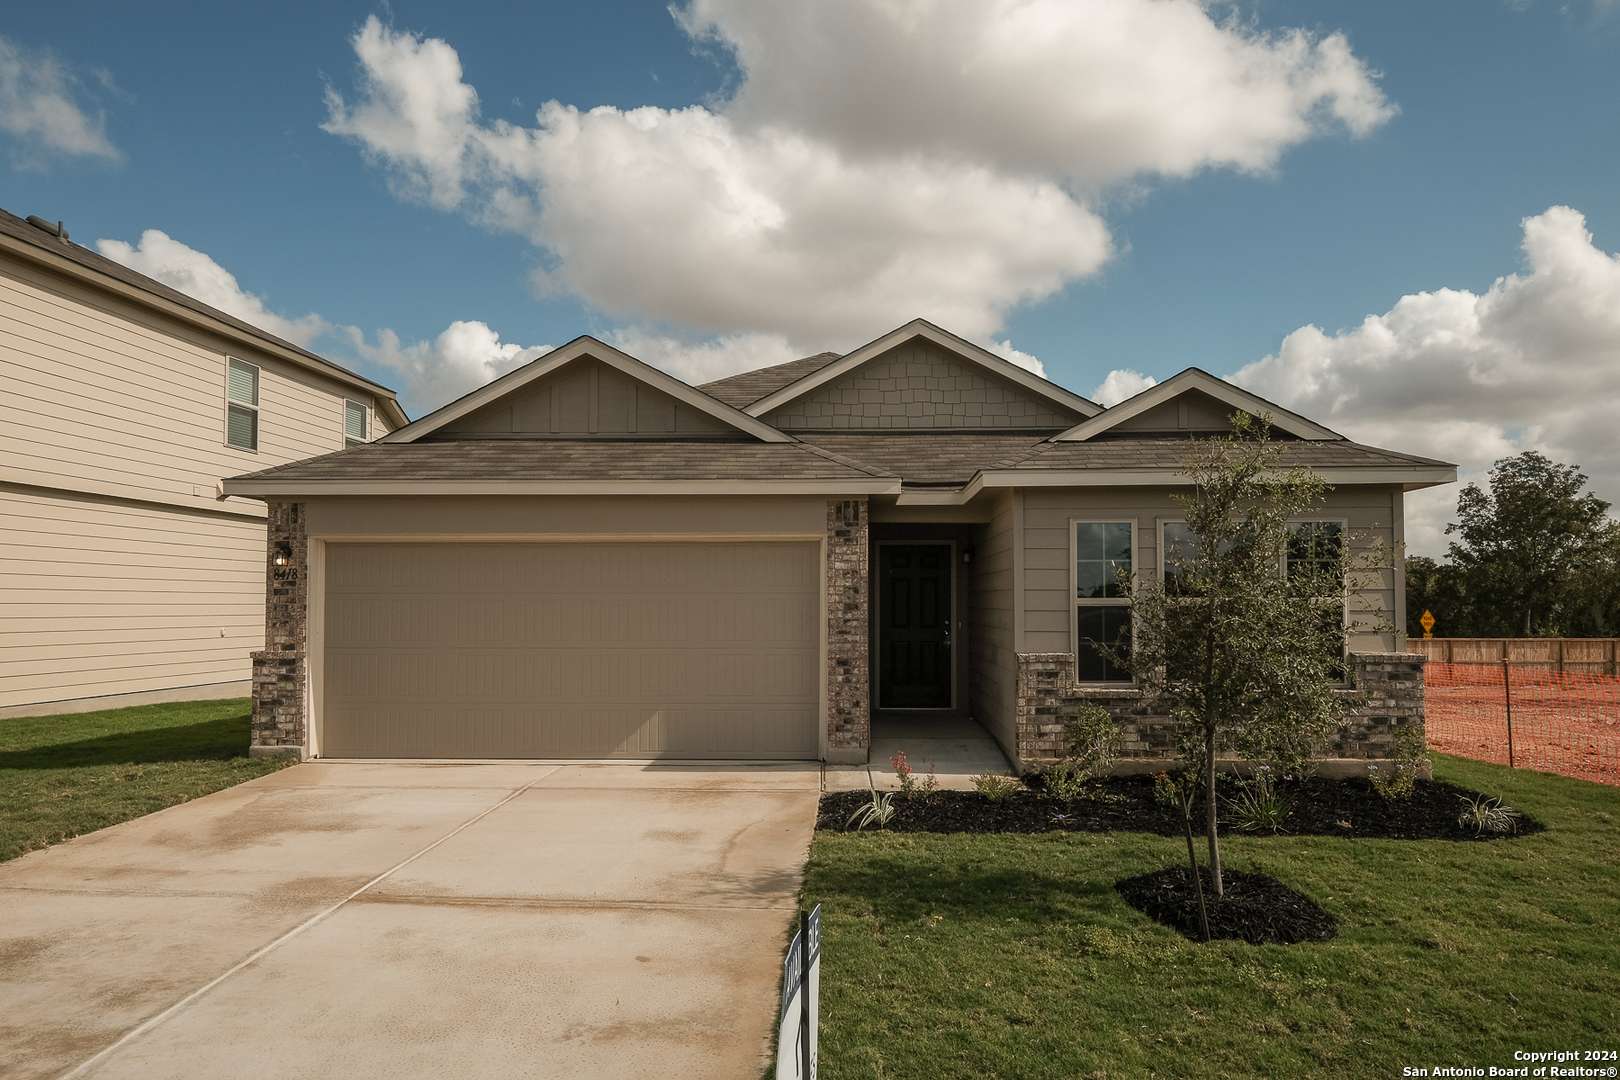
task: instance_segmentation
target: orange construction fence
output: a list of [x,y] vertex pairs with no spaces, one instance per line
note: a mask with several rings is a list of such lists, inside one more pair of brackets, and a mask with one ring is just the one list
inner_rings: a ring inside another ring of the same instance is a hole
[[1512,662],[1489,664],[1430,663],[1424,666],[1427,744],[1435,751],[1620,786],[1620,676],[1542,670]]

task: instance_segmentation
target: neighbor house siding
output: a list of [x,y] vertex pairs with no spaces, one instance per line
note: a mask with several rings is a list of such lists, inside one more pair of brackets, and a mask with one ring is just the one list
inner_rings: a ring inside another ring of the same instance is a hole
[[[361,401],[375,415],[375,398],[239,344],[230,343],[71,282],[51,280],[36,268],[6,261],[0,283],[0,441],[12,482],[188,505],[213,502],[221,477],[344,448],[344,398]],[[227,356],[235,356],[260,368],[259,445],[257,454],[225,445],[225,385]],[[262,517],[263,505],[243,499],[242,509]]]
[[[198,687],[201,696],[249,692],[250,652],[263,646],[265,506],[257,500],[218,497],[222,478],[341,449],[345,446],[345,400],[365,405],[372,439],[389,429],[378,395],[121,295],[9,253],[0,253],[0,461],[4,461],[0,553],[6,583],[0,638],[0,713],[95,707],[101,699]],[[227,357],[253,364],[259,370],[258,447],[255,453],[226,445]]]
[[238,682],[245,697],[249,651],[263,647],[263,527],[262,520],[126,503],[112,499],[0,487],[0,518],[5,521],[0,571],[0,710],[47,702]]
[[998,497],[989,522],[974,529],[975,558],[971,568],[970,607],[971,708],[974,717],[1011,753],[1016,750],[1016,669],[1014,641],[1013,533],[1014,499],[1010,492]]
[[[1186,513],[1167,488],[1033,489],[1026,491],[1023,503],[1023,600],[1026,622],[1022,652],[1047,654],[1073,652],[1072,542],[1070,532],[1072,519],[1127,521],[1136,523],[1135,572],[1158,575],[1160,520],[1184,520]],[[1321,508],[1301,517],[1345,520],[1359,550],[1394,543],[1394,514],[1399,492],[1389,487],[1348,487],[1328,492]],[[1356,621],[1369,630],[1386,618],[1399,625],[1404,613],[1397,611],[1393,571],[1386,568],[1369,573],[1370,586],[1352,606],[1353,616],[1362,604],[1383,612],[1377,616],[1362,610]],[[1391,652],[1396,647],[1392,633],[1364,632],[1352,635],[1352,652]]]

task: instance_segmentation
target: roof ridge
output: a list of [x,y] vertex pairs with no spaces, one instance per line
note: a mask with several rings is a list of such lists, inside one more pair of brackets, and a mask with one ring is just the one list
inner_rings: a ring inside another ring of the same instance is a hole
[[888,478],[897,475],[859,461],[804,441],[798,441],[792,444],[805,450],[835,463],[858,469],[872,476]]

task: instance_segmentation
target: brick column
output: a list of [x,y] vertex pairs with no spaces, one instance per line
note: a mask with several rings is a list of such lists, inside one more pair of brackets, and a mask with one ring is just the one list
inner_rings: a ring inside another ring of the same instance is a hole
[[[270,502],[268,506],[266,561],[266,649],[252,653],[253,712],[250,758],[291,757],[302,759],[307,753],[307,605],[308,559],[303,503]],[[285,558],[285,565],[276,565],[278,553]]]
[[869,597],[868,593],[869,539],[868,503],[863,500],[829,501],[827,515],[826,567],[827,645],[827,758],[828,762],[865,764],[868,758],[870,727]]

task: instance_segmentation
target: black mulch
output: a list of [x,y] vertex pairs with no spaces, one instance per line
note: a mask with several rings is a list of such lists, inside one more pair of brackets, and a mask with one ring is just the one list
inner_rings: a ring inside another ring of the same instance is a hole
[[[1001,802],[991,802],[977,792],[937,791],[927,796],[893,797],[894,814],[885,828],[897,832],[972,832],[1123,831],[1183,837],[1186,829],[1180,811],[1156,802],[1152,777],[1136,776],[1089,781],[1082,796],[1063,800],[1024,787]],[[1527,816],[1519,818],[1514,834],[1481,835],[1458,825],[1464,797],[1475,799],[1480,794],[1442,781],[1419,781],[1407,800],[1386,801],[1366,779],[1312,779],[1302,782],[1281,782],[1276,787],[1293,805],[1278,834],[1409,840],[1478,841],[1542,832],[1544,825]],[[1224,897],[1215,899],[1207,868],[1201,868],[1211,937],[1289,944],[1330,939],[1336,931],[1334,919],[1309,899],[1266,875],[1223,870]],[[1178,867],[1120,881],[1115,887],[1132,907],[1196,940],[1202,940],[1196,894],[1188,868]],[[847,792],[822,795],[817,826],[828,831],[851,831],[847,823],[853,810],[871,801],[870,792]],[[1203,806],[1194,806],[1193,834],[1202,836]],[[1235,832],[1223,804],[1219,832],[1227,836]],[[1237,786],[1223,779],[1221,801],[1239,794]],[[1263,830],[1249,835],[1273,835]]]
[[[1091,832],[1140,832],[1169,836],[1183,836],[1181,812],[1156,803],[1151,776],[1126,776],[1089,782],[1082,797],[1062,801],[1026,788],[997,804],[972,791],[937,791],[926,797],[894,796],[895,815],[886,827],[893,832],[1000,832],[1031,833],[1057,830]],[[1276,788],[1292,800],[1293,808],[1279,834],[1389,839],[1474,841],[1505,838],[1459,828],[1460,796],[1478,797],[1478,793],[1441,781],[1419,781],[1408,800],[1388,802],[1365,779],[1313,779],[1303,782],[1279,782]],[[852,811],[871,800],[868,791],[829,793],[821,797],[817,828],[834,831],[855,831],[846,825]],[[1545,827],[1527,816],[1518,821],[1517,837],[1538,832]],[[1194,833],[1203,832],[1202,804],[1194,806]],[[1235,832],[1222,806],[1220,835]],[[1223,780],[1221,799],[1239,794]],[[1264,830],[1247,835],[1272,835]]]
[[[1308,898],[1268,876],[1223,869],[1224,896],[1215,898],[1208,869],[1200,868],[1211,939],[1239,939],[1253,944],[1274,943],[1287,944],[1328,940],[1336,934],[1336,920]],[[1196,941],[1202,940],[1197,894],[1187,867],[1176,867],[1123,880],[1114,886],[1129,905]]]

